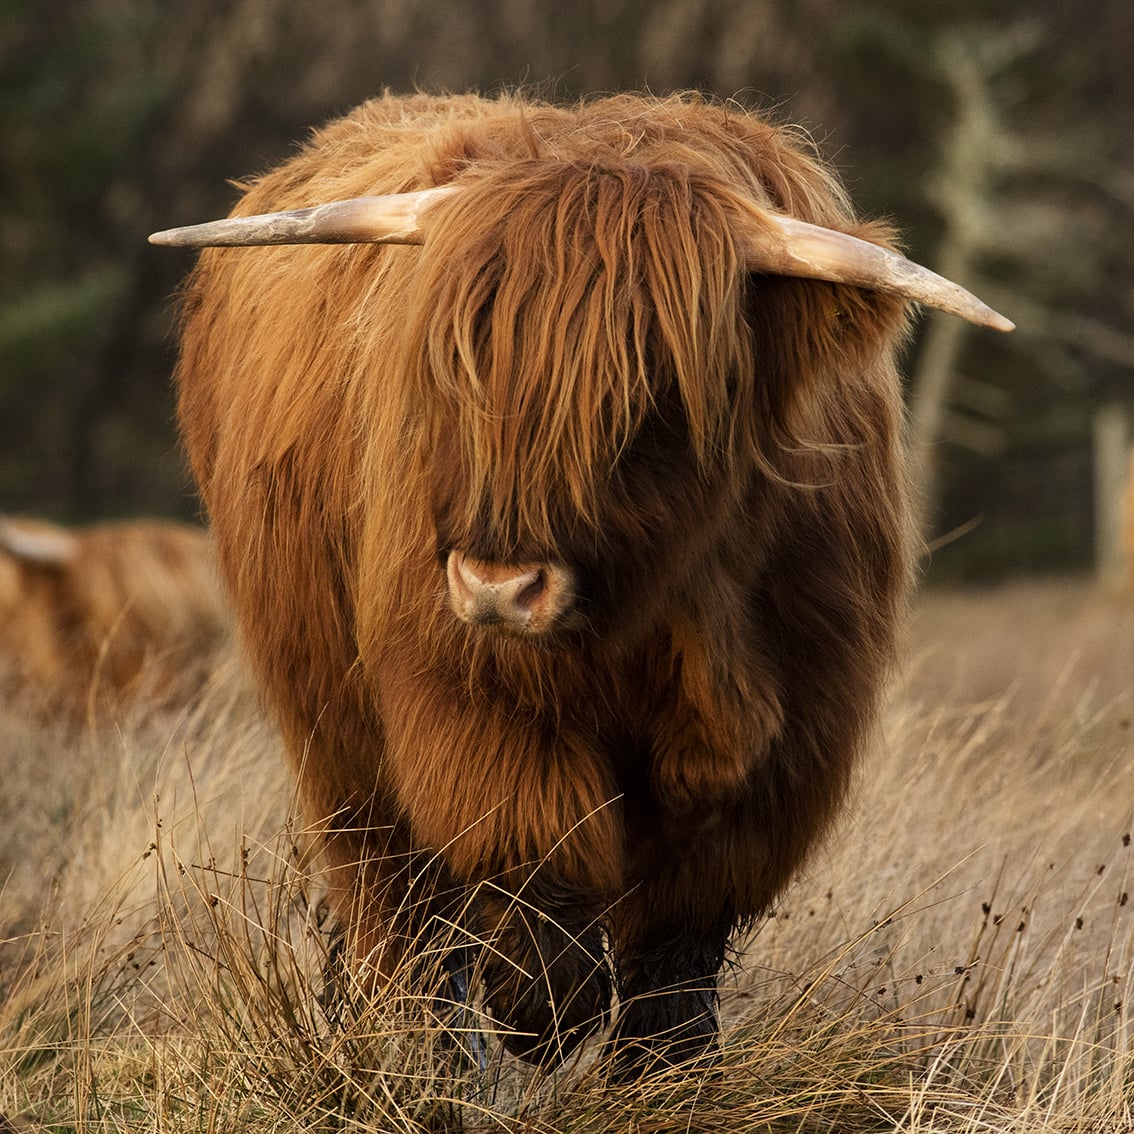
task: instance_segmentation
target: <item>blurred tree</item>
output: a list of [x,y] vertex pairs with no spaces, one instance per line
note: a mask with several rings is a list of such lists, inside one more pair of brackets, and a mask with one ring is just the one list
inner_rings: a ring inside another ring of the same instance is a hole
[[[1110,44],[1120,25],[1133,29],[1128,11],[1111,0],[1089,5],[989,3],[975,0],[944,7],[891,0],[854,9],[834,39],[841,61],[837,69],[854,88],[862,116],[875,138],[854,137],[855,150],[868,149],[859,201],[894,210],[906,227],[916,257],[971,287],[1017,321],[1021,331],[1006,339],[971,332],[961,323],[929,316],[914,347],[911,365],[911,427],[931,537],[964,536],[935,556],[935,571],[952,575],[1088,565],[1091,557],[1090,448],[1092,407],[1104,401],[1129,399],[1131,293],[1129,268],[1114,261],[1131,234],[1130,201],[1120,199],[1134,156],[1120,124],[1128,115],[1132,74]],[[901,113],[892,112],[896,91],[902,91]]]
[[0,27],[0,258],[0,505],[75,519],[135,511],[190,512],[194,507],[172,428],[170,295],[191,259],[145,246],[146,232],[225,213],[236,195],[225,179],[248,176],[284,157],[307,129],[382,89],[492,89],[523,83],[556,98],[619,88],[698,88],[764,105],[815,132],[826,154],[840,164],[863,211],[897,216],[916,258],[945,268],[962,235],[958,190],[942,180],[967,123],[988,127],[982,177],[992,219],[963,250],[961,272],[1023,325],[1011,341],[953,330],[955,350],[942,351],[931,323],[911,354],[915,372],[946,354],[949,397],[938,404],[940,529],[966,523],[986,511],[990,523],[941,554],[989,564],[1008,561],[992,532],[1034,533],[1035,552],[1013,553],[1027,565],[1073,561],[1089,543],[1076,526],[1090,508],[1074,495],[1058,531],[1034,514],[1052,498],[1052,475],[1089,481],[1089,460],[1081,461],[1095,401],[1127,401],[1134,301],[1128,256],[1134,187],[1133,5],[1114,0],[956,0],[948,6],[896,0],[849,5],[827,0],[588,0],[556,5],[517,0],[327,0],[315,6],[280,0],[201,0],[189,6],[137,0],[8,0]]
[[[926,195],[942,221],[934,265],[940,273],[986,296],[990,288],[983,264],[994,252],[1022,254],[1030,245],[1016,233],[1004,239],[1018,213],[1003,188],[1003,173],[1021,141],[1006,128],[995,80],[1036,47],[1037,30],[1033,24],[1016,23],[1000,28],[947,28],[937,33],[927,60],[948,92],[952,117],[938,145],[938,159],[929,176]],[[969,327],[957,319],[940,318],[934,311],[927,316],[925,332],[912,375],[911,440],[918,493],[928,517],[932,517],[937,489],[937,447],[942,438],[978,451],[994,454],[1004,443],[1003,408],[1009,403],[995,397],[998,388],[976,377],[962,384],[958,370]],[[997,306],[1014,308],[1017,304],[1000,300]]]
[[[150,0],[10,0],[0,35],[0,123],[7,143],[0,154],[0,248],[5,268],[0,287],[0,507],[48,512],[66,520],[136,510],[185,512],[194,509],[173,435],[167,299],[190,260],[146,248],[145,232],[227,211],[235,196],[225,179],[251,174],[282,157],[308,127],[383,89],[495,87],[527,80],[563,97],[618,86],[730,86],[713,60],[734,29],[741,4],[702,5],[706,22],[696,43],[684,41],[690,18],[683,0],[670,0],[650,12],[634,3],[584,3],[546,9],[513,0],[458,0],[443,6],[412,0],[330,0],[316,7],[277,0],[204,0],[189,6]],[[679,41],[683,49],[675,64],[651,69],[650,60]],[[789,37],[776,31],[776,8],[762,21],[768,47]]]

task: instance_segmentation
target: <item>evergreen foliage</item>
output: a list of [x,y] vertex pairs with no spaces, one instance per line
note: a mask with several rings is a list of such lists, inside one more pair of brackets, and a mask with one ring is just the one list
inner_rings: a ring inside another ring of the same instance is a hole
[[[895,216],[915,258],[938,267],[958,249],[959,195],[971,192],[975,232],[960,239],[962,279],[1021,325],[1011,339],[965,332],[947,359],[947,385],[933,427],[933,536],[970,528],[937,555],[935,569],[953,578],[1088,565],[1090,557],[1090,421],[1094,408],[1115,401],[1134,411],[1134,291],[1128,254],[1134,223],[1134,71],[1129,66],[1134,10],[1125,0],[959,1],[948,6],[889,0],[847,6],[831,0],[652,0],[591,0],[539,7],[510,0],[329,0],[317,6],[266,0],[171,5],[152,0],[6,0],[0,33],[0,429],[0,509],[72,521],[145,512],[186,516],[196,511],[172,422],[170,299],[190,257],[145,246],[148,231],[225,214],[235,197],[227,179],[250,175],[284,157],[308,128],[384,88],[460,89],[526,84],[557,98],[615,89],[695,88],[767,107],[809,129],[841,167],[862,210]],[[912,343],[907,370],[916,381],[927,334]],[[983,149],[961,146],[972,121],[984,123]]]

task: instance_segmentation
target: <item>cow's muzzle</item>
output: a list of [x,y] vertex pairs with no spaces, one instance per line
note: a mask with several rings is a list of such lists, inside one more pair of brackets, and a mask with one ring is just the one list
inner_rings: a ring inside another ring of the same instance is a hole
[[551,563],[507,564],[480,560],[454,550],[447,555],[446,570],[449,603],[455,615],[469,625],[494,625],[505,631],[536,636],[553,632],[567,622],[575,604],[575,585],[573,572],[563,564]]

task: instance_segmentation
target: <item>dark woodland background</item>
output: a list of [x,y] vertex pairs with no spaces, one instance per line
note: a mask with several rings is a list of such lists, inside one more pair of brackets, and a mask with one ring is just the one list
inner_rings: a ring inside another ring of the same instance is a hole
[[1018,323],[1018,334],[1005,338],[948,320],[924,319],[906,358],[913,429],[932,455],[922,472],[935,503],[933,577],[960,581],[1090,567],[1092,551],[1092,424],[1102,408],[1116,404],[1134,417],[1134,141],[1134,5],[1128,0],[990,0],[842,2],[838,0],[326,0],[310,5],[288,0],[5,0],[0,11],[0,509],[74,522],[147,513],[193,517],[198,509],[177,447],[169,376],[174,356],[170,298],[192,255],[147,246],[148,232],[226,214],[236,195],[227,180],[255,173],[287,156],[309,128],[383,90],[495,90],[522,85],[556,99],[619,89],[691,89],[761,107],[808,129],[843,173],[862,212],[895,217],[915,258],[960,280]]

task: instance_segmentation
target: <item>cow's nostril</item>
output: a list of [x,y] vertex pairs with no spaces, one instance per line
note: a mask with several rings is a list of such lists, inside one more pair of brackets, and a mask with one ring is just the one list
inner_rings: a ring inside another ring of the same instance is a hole
[[570,608],[574,602],[573,576],[567,567],[557,564],[519,565],[480,561],[452,551],[446,565],[449,605],[458,618],[472,625],[499,625],[520,632],[538,634],[552,629]]
[[517,593],[514,600],[516,606],[534,612],[541,603],[547,592],[546,576],[543,569],[537,571],[535,579],[530,582]]

